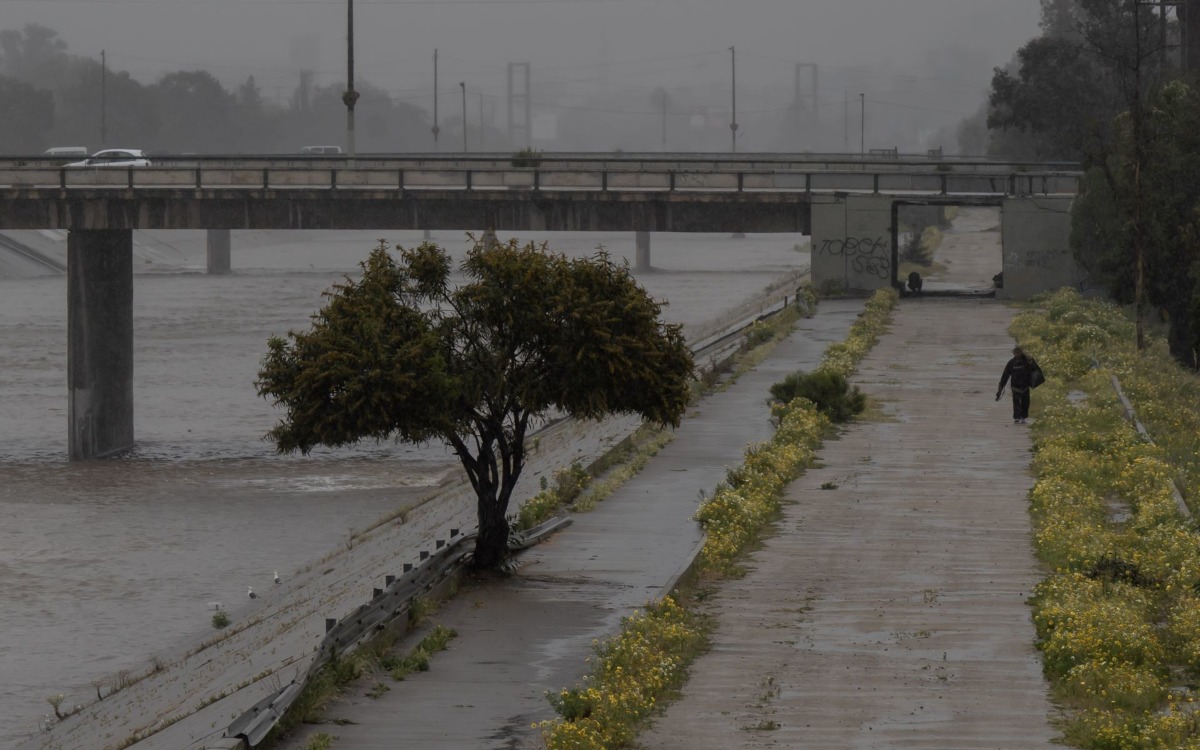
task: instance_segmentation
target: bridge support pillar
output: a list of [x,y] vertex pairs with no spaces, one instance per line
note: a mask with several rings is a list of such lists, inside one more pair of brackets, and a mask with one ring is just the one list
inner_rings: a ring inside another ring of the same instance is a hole
[[212,274],[228,274],[231,270],[231,229],[207,229],[207,273]]
[[636,250],[635,263],[635,271],[649,271],[651,268],[650,256],[651,244],[649,231],[636,231],[635,236],[635,246]]
[[125,451],[134,445],[133,410],[133,261],[131,230],[71,230],[68,239],[68,382],[69,458],[74,461],[98,458]]

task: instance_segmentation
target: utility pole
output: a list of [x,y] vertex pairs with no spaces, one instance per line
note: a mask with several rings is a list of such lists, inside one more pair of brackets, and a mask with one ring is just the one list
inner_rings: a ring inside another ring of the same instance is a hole
[[102,50],[101,54],[102,60],[101,91],[101,112],[100,133],[101,147],[107,146],[106,104],[106,80],[107,76],[106,57],[106,51]]
[[865,93],[860,92],[861,111],[860,126],[860,155],[865,155]]
[[484,96],[482,91],[478,92],[479,124],[479,147],[480,151],[485,151],[485,135],[484,112]]
[[661,131],[662,150],[665,154],[667,150],[667,95],[664,89],[662,93],[661,102],[662,106],[661,127],[662,133]]
[[844,126],[844,153],[849,154],[849,95],[848,91],[844,91],[844,110],[843,114]]
[[440,130],[438,122],[438,50],[435,48],[433,60],[434,60],[433,95],[433,120],[432,131],[434,142],[434,150],[437,151],[438,137]]
[[1145,158],[1143,139],[1144,128],[1142,98],[1142,48],[1140,16],[1141,0],[1135,0],[1133,7],[1135,36],[1134,83],[1134,101],[1131,112],[1134,159],[1133,169],[1134,173],[1134,212],[1132,230],[1135,258],[1135,338],[1136,350],[1139,354],[1145,349],[1143,304],[1144,286],[1144,250],[1145,236],[1141,213],[1142,208],[1141,171]]
[[737,129],[738,131],[736,100],[736,56],[735,47],[731,46],[729,49],[731,53],[731,74],[732,84],[731,88],[732,106],[732,114],[730,126],[731,130],[731,149],[732,153],[737,153]]
[[354,111],[355,105],[360,95],[354,88],[354,31],[353,0],[347,0],[347,88],[342,97],[347,109],[347,152],[350,159],[355,159],[355,134]]
[[465,82],[460,82],[460,87],[462,91],[462,107],[463,151],[464,153],[468,151],[468,145],[467,141],[468,137],[467,132],[467,112]]

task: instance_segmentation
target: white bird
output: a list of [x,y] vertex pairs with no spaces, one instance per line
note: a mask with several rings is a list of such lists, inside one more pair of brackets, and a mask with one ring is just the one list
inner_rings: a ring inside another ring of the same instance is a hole
[[274,577],[273,579],[275,584],[279,584],[281,583],[281,579],[277,571],[274,572]]
[[250,599],[255,599],[257,598],[257,594],[253,591],[252,587],[248,587],[248,595]]

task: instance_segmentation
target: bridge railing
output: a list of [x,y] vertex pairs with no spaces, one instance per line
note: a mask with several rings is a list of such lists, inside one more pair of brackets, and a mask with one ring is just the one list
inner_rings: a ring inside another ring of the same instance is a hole
[[[1080,165],[1067,162],[1017,162],[975,157],[905,154],[883,158],[862,154],[688,153],[637,153],[609,154],[593,152],[540,152],[525,159],[524,166],[553,170],[606,171],[632,170],[637,171],[813,171],[872,172],[936,170],[966,173],[1004,174],[1012,172],[1077,171]],[[266,154],[188,155],[152,154],[150,158],[158,166],[178,168],[207,168],[226,167],[259,169],[295,168],[446,169],[465,170],[514,168],[514,155],[510,153],[441,153],[389,154],[359,154],[354,160],[345,155],[326,155]],[[52,159],[42,155],[0,156],[0,170],[20,166],[56,169],[64,163],[61,159]]]
[[153,189],[316,190],[452,190],[475,191],[516,190],[771,192],[841,192],[938,195],[1072,195],[1078,192],[1079,172],[964,173],[926,169],[901,171],[763,170],[703,170],[507,168],[436,168],[408,169],[311,165],[303,167],[240,167],[217,164],[205,166],[109,168],[24,167],[0,168],[0,187],[80,189],[98,188]]

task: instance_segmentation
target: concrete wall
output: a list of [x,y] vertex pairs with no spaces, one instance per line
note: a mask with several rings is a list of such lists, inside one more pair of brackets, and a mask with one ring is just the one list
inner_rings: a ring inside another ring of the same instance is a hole
[[1003,288],[997,291],[997,297],[1003,299],[1026,299],[1038,293],[1067,286],[1076,286],[1086,275],[1074,259],[1069,246],[1071,198],[1014,198],[1003,201],[1001,222],[1003,253]]
[[812,196],[811,267],[814,284],[820,289],[826,283],[837,281],[847,290],[871,291],[891,285],[893,277],[892,216],[892,198],[866,195],[837,195],[833,196]]

